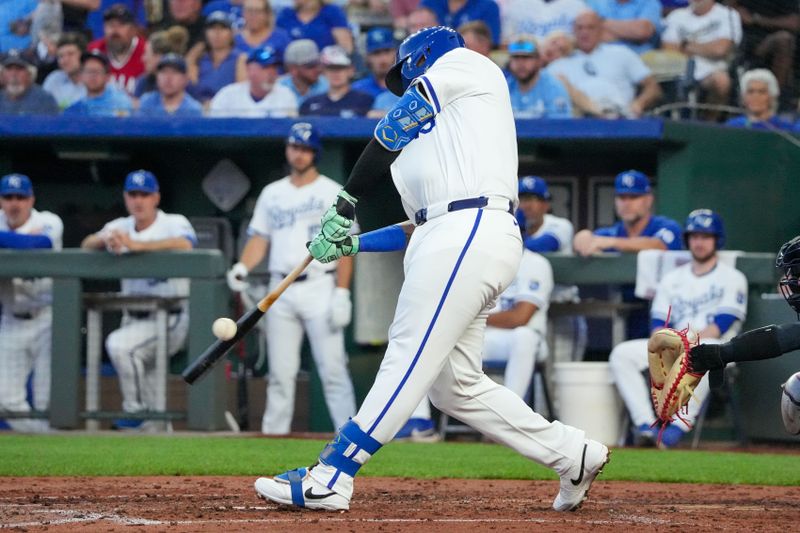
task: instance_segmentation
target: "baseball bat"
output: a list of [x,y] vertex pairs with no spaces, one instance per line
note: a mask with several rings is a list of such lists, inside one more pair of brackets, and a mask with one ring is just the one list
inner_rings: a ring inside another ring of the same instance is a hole
[[184,381],[191,385],[204,375],[238,342],[254,327],[271,306],[281,295],[289,285],[295,281],[312,261],[312,256],[308,255],[295,269],[284,278],[276,288],[259,301],[257,305],[238,320],[236,334],[231,339],[225,340],[218,339],[211,345],[193,362],[186,368],[182,374]]

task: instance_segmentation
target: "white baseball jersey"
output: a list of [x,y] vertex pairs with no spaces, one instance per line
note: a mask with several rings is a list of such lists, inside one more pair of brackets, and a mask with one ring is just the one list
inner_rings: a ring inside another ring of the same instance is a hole
[[[103,236],[115,230],[129,234],[131,240],[146,242],[181,237],[185,238],[196,244],[197,240],[194,230],[189,221],[183,215],[175,214],[167,214],[158,209],[155,221],[147,228],[141,231],[136,231],[134,216],[121,217],[108,223],[102,228],[100,235]],[[149,279],[123,279],[121,283],[121,292],[126,295],[149,295],[166,297],[189,296],[189,278],[182,278],[160,279],[151,278]]]
[[544,215],[542,226],[530,237],[540,237],[546,234],[550,234],[558,240],[559,244],[558,252],[572,253],[572,243],[574,232],[574,228],[572,222],[565,218],[559,217],[548,213]]
[[250,85],[247,81],[230,84],[221,89],[210,102],[209,117],[231,117],[254,118],[270,117],[275,118],[295,117],[298,113],[298,105],[296,97],[291,90],[282,85],[276,83],[268,95],[258,101],[254,100],[250,92]]
[[547,313],[549,306],[550,296],[554,286],[552,269],[548,260],[540,254],[525,250],[522,257],[518,273],[512,282],[500,296],[498,303],[489,313],[495,313],[512,309],[518,302],[530,302],[537,306],[537,310],[528,324],[531,328],[543,334],[547,332]]
[[[663,43],[679,44],[684,40],[704,44],[723,39],[731,40],[737,46],[742,40],[742,29],[740,15],[736,10],[716,3],[709,12],[702,16],[695,15],[689,7],[673,10],[665,20],[665,28],[662,34]],[[728,67],[728,61],[724,59],[715,60],[693,55],[696,62],[695,67],[695,80],[701,80],[716,71],[725,71]]]
[[[38,310],[52,304],[52,278],[15,278],[0,283],[0,300],[3,304],[4,311],[10,311],[14,313],[24,313]],[[32,209],[29,219],[14,232],[25,235],[43,235],[50,238],[53,250],[62,250],[63,223],[59,216],[47,211],[39,211]],[[0,231],[11,231],[4,212],[0,210]]]
[[503,41],[507,42],[515,36],[523,34],[529,34],[539,39],[543,39],[555,31],[562,31],[572,36],[574,20],[579,13],[590,8],[583,0],[509,0],[500,5],[501,9],[502,35]]
[[[338,193],[341,189],[341,185],[324,175],[320,175],[317,179],[310,183],[301,187],[295,186],[287,176],[264,187],[258,198],[248,229],[248,235],[255,234],[269,240],[271,252],[268,259],[268,270],[272,273],[288,274],[309,254],[304,244],[313,239],[320,231],[320,218],[336,199]],[[319,274],[334,269],[336,262],[328,265],[313,261],[304,272],[311,275]]]
[[[426,74],[415,80],[424,90],[432,102],[436,116],[430,127],[426,126],[417,138],[405,147],[391,167],[393,181],[402,199],[405,210],[411,221],[419,209],[455,200],[485,196],[505,197],[517,204],[517,168],[516,132],[507,83],[501,70],[488,58],[465,48],[458,48],[447,53],[435,62]],[[474,79],[482,79],[480,88],[474,83]]]
[[691,331],[700,331],[713,322],[715,315],[726,314],[735,316],[739,321],[735,327],[731,327],[721,338],[726,339],[735,335],[746,315],[748,285],[745,276],[739,271],[719,261],[713,270],[701,276],[694,275],[691,263],[682,266],[666,274],[658,287],[651,309],[652,318],[666,321],[667,313],[670,312],[670,323],[677,329],[682,329],[688,326]]

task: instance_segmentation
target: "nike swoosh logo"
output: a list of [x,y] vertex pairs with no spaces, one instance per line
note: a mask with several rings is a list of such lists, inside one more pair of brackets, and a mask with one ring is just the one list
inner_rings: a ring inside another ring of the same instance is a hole
[[583,479],[584,471],[585,457],[587,448],[587,444],[584,444],[581,463],[580,468],[580,473],[577,479],[570,479],[571,483],[575,486],[579,485]]
[[335,492],[331,492],[324,494],[314,494],[311,487],[309,487],[305,492],[304,494],[307,499],[312,499],[310,500],[318,499],[322,499],[335,494]]

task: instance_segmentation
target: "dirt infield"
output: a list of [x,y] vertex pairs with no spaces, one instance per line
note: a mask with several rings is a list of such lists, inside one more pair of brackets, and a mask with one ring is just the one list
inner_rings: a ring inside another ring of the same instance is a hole
[[323,531],[429,531],[500,530],[575,531],[664,530],[678,528],[685,531],[785,531],[796,530],[800,500],[800,487],[686,485],[597,481],[587,502],[578,512],[563,514],[548,510],[557,490],[556,482],[360,478],[350,513],[329,513],[293,510],[264,503],[252,491],[253,478],[229,477],[175,477],[77,478],[3,478],[0,487],[0,527],[26,531],[182,531],[306,530]]

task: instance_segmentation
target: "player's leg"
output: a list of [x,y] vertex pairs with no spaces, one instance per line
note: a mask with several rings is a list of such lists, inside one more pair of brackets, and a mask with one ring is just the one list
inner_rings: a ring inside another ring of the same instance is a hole
[[[348,367],[348,357],[345,349],[344,332],[342,328],[331,328],[328,318],[329,302],[319,296],[304,298],[298,310],[302,313],[311,349],[320,378],[326,402],[334,427],[338,428],[345,424],[356,412],[356,406],[354,390]],[[333,293],[334,276],[325,276],[318,280],[312,280],[302,289],[316,295]]]
[[642,373],[648,366],[647,339],[635,339],[620,343],[613,349],[609,357],[609,363],[614,381],[627,409],[634,427],[641,428],[652,426],[656,419],[653,410],[649,387]]
[[[300,354],[303,336],[302,322],[294,313],[289,300],[278,299],[266,315],[266,336],[268,368],[265,410],[262,419],[261,432],[267,434],[286,434],[290,432],[294,409],[296,382],[300,366]],[[283,296],[292,299],[294,287],[290,287]]]
[[154,357],[156,344],[155,321],[151,319],[134,319],[126,316],[119,328],[111,332],[106,339],[105,346],[119,379],[123,411],[133,413],[147,410],[146,397],[148,393],[145,389],[145,363]]
[[[0,409],[23,412],[30,411],[31,407],[26,398],[26,384],[32,368],[34,353],[31,344],[36,332],[31,332],[27,325],[28,321],[19,320],[4,314],[0,323]],[[43,422],[38,420],[30,419],[7,419],[6,421],[11,428],[16,431],[28,432],[40,430]]]
[[36,337],[33,341],[34,351],[33,374],[33,405],[36,410],[46,410],[49,406],[51,382],[51,362],[52,340],[52,313],[49,311],[43,311],[33,320],[36,324]]

